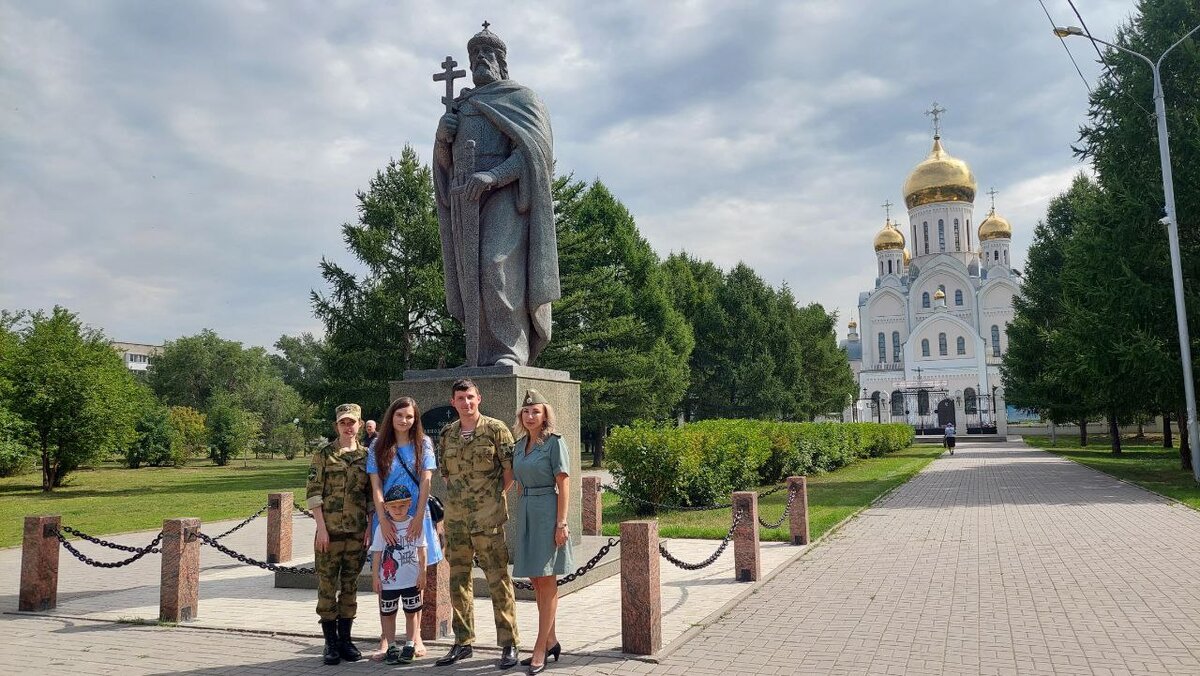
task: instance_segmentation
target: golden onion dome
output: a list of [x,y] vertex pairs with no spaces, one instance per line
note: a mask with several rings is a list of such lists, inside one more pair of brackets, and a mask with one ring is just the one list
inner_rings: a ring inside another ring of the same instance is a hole
[[908,249],[904,249],[903,254],[903,261],[905,266],[908,266],[911,262],[911,255]]
[[956,201],[965,202],[973,202],[976,190],[976,182],[970,167],[964,162],[948,154],[942,146],[939,137],[935,135],[933,146],[928,156],[914,168],[905,181],[903,189],[906,204],[909,209],[932,203]]
[[852,317],[848,324],[848,328],[852,331],[857,328],[857,322]]
[[887,219],[884,225],[874,238],[874,251],[895,250],[904,249],[905,242],[903,234]]
[[1006,238],[1011,240],[1012,234],[1012,228],[1009,222],[1001,216],[995,213],[994,206],[986,218],[980,224],[978,230],[978,240],[981,242],[996,239]]
[[939,288],[933,295],[934,300],[941,300],[945,298],[946,294]]

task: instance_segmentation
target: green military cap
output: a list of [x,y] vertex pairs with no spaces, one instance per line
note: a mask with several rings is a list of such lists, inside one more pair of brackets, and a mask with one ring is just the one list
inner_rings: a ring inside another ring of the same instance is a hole
[[357,421],[361,421],[361,408],[358,404],[349,403],[338,406],[335,410],[335,422],[348,417]]
[[528,389],[524,398],[522,406],[527,406],[537,404],[549,404],[548,400],[540,393],[536,389]]

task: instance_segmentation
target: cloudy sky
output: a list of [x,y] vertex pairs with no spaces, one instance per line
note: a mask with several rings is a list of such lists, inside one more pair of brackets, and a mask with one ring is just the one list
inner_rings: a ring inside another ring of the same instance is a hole
[[[1049,198],[1063,190],[1081,166],[1069,150],[1085,117],[1087,91],[1037,0],[822,0],[798,2],[444,2],[401,0],[282,2],[2,1],[0,9],[0,309],[66,306],[117,340],[155,343],[211,328],[225,337],[268,347],[282,334],[321,330],[309,307],[309,290],[323,288],[317,265],[322,255],[349,265],[338,226],[355,218],[355,191],[407,143],[428,161],[442,94],[430,76],[448,53],[465,63],[465,43],[485,18],[508,45],[511,77],[539,92],[551,111],[559,170],[605,181],[634,214],[643,234],[661,255],[682,249],[727,267],[744,260],[772,284],[788,283],[802,302],[815,301],[840,314],[841,332],[859,293],[873,283],[872,237],[884,220],[882,202],[902,203],[901,186],[909,170],[927,154],[931,133],[925,111],[935,99],[946,108],[942,136],[948,151],[971,164],[980,186],[975,220],[986,214],[988,187],[998,189],[997,209],[1014,224],[1017,266]],[[1090,30],[1107,39],[1134,9],[1133,0],[1075,0]],[[1078,37],[1067,42],[1089,84],[1101,71],[1087,42]],[[1066,0],[1044,0],[1057,23],[1077,23]]]

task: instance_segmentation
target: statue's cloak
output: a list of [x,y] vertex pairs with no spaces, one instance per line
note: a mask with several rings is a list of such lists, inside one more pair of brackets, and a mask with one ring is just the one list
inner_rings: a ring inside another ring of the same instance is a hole
[[[524,224],[528,229],[528,246],[526,262],[526,299],[509,299],[515,305],[523,302],[530,316],[533,333],[530,337],[529,362],[533,361],[551,339],[550,303],[561,298],[556,237],[551,186],[553,175],[552,133],[548,113],[540,98],[531,90],[510,80],[500,80],[474,89],[465,89],[455,101],[460,104],[469,99],[485,118],[510,139],[515,153],[522,156],[522,170],[516,182],[518,213],[524,217]],[[463,322],[464,309],[456,268],[451,227],[450,202],[451,173],[434,161],[433,169],[442,247],[447,307],[453,317]]]

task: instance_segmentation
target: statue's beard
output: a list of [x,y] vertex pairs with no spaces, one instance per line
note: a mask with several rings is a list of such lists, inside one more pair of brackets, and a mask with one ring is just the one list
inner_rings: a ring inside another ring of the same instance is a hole
[[475,65],[472,72],[473,83],[477,86],[482,86],[501,79],[501,75],[499,69],[485,62],[482,62]]

